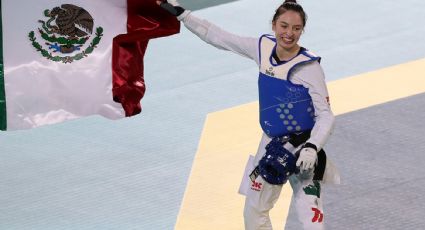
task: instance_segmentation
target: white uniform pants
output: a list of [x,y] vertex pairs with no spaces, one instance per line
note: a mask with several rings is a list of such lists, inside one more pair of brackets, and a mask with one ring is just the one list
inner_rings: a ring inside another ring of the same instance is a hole
[[[293,175],[288,179],[293,190],[293,199],[297,215],[300,222],[302,223],[303,229],[309,230],[324,229],[324,220],[322,202],[322,197],[320,193],[321,182],[315,181],[314,183],[312,173],[305,175]],[[269,217],[269,210],[272,209],[278,199],[282,189],[282,185],[274,185],[267,183],[260,175],[253,182],[245,174],[244,179],[249,180],[250,185],[246,191],[246,196],[244,212],[245,228],[247,230],[269,230],[273,228]],[[265,147],[271,140],[264,134],[252,166],[256,166],[265,152]],[[294,152],[295,149],[291,145],[292,149],[287,149]]]

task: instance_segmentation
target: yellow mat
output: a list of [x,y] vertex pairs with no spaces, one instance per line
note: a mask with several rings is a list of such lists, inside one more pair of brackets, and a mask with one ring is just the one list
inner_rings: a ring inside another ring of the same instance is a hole
[[[176,224],[175,229],[182,230],[229,230],[244,229],[242,212],[245,198],[237,193],[244,168],[250,154],[254,155],[261,136],[261,130],[258,123],[258,102],[251,103],[212,113],[207,116],[198,149],[193,164],[192,169]],[[354,111],[409,96],[425,92],[425,59],[419,60],[366,73],[328,83],[329,94],[333,112],[337,115]],[[289,185],[285,185],[278,203],[271,213],[271,218],[275,229],[283,229],[287,215],[292,192]]]

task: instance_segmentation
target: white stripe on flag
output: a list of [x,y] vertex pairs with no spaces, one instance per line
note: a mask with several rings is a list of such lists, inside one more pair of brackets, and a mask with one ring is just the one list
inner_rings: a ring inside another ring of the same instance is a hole
[[[112,97],[111,64],[112,40],[116,35],[126,33],[127,8],[126,0],[71,0],[63,1],[39,0],[35,1],[23,0],[2,0],[3,33],[3,51],[5,90],[7,103],[7,130],[23,129],[61,122],[70,119],[97,114],[113,119],[124,117],[124,112],[121,105],[113,101]],[[72,38],[56,34],[56,38],[47,32],[57,29],[66,30],[87,19],[83,13],[85,10],[93,19],[93,31],[89,36],[86,43],[80,47],[75,44],[68,46],[59,43],[59,37]],[[65,58],[57,62],[51,59],[69,56],[79,57],[71,62],[64,63]],[[71,4],[85,9],[69,11],[69,7],[62,4]],[[54,7],[59,13],[54,17],[46,16],[46,12],[53,12]],[[50,36],[51,41],[45,39],[40,31],[44,31],[45,36]],[[75,51],[69,54],[65,53],[70,46]],[[74,13],[73,17],[66,17],[70,13]],[[99,28],[104,30],[97,34]]]

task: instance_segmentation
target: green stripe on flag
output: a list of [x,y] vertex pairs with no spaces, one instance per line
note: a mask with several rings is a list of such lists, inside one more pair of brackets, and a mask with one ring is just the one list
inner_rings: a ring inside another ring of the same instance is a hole
[[1,0],[0,3],[0,130],[6,130],[7,126],[6,104],[5,91],[4,74],[3,53],[3,49],[2,28],[2,19],[1,8],[2,10],[1,4]]

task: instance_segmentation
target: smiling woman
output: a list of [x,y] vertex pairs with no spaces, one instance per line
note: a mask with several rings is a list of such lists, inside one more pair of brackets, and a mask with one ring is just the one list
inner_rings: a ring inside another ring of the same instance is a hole
[[[272,22],[272,28],[276,35],[277,41],[277,45],[276,52],[272,53],[275,55],[274,58],[279,61],[281,60],[286,61],[297,55],[300,49],[298,42],[301,36],[303,30],[306,24],[307,17],[304,11],[301,6],[294,1],[288,1],[287,0],[288,4],[282,5],[277,9]],[[290,4],[289,2],[293,2],[295,4]]]
[[[156,1],[160,6],[175,16],[192,32],[206,42],[220,49],[231,51],[253,60],[259,68],[258,80],[260,125],[263,131],[263,136],[256,155],[252,161],[248,161],[241,188],[240,193],[246,196],[244,215],[246,229],[272,229],[269,214],[281,192],[283,183],[289,180],[294,192],[293,197],[299,219],[305,229],[323,229],[324,223],[323,204],[321,196],[321,187],[326,178],[339,178],[338,175],[331,175],[330,170],[325,170],[328,162],[323,148],[329,137],[334,124],[334,117],[328,102],[328,92],[326,87],[324,73],[319,63],[321,58],[298,44],[307,19],[306,15],[302,7],[295,0],[288,0],[278,7],[273,17],[272,23],[273,35],[267,34],[263,35],[258,38],[244,37],[225,31],[209,22],[196,17],[179,5],[176,0],[167,1]],[[338,179],[334,179],[333,183],[339,183]]]

